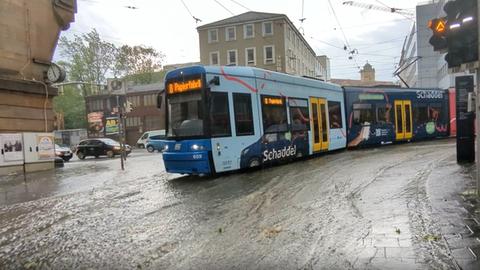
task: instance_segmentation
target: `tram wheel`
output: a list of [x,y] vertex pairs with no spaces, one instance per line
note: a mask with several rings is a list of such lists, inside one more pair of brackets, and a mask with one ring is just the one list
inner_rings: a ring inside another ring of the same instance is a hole
[[250,159],[249,163],[249,167],[251,168],[260,166],[260,161],[259,159],[255,157],[255,158]]

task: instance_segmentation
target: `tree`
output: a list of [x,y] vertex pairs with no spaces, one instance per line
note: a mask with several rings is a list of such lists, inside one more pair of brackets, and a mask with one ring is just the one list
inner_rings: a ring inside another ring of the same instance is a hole
[[68,63],[66,66],[68,79],[74,81],[79,81],[91,83],[102,84],[106,83],[106,79],[108,75],[113,73],[117,57],[118,49],[113,43],[110,43],[101,39],[97,31],[94,28],[91,32],[80,35],[74,35],[74,38],[71,40],[66,37],[62,37],[59,42],[60,54],[63,58],[64,61]]
[[115,71],[117,76],[125,77],[129,80],[137,84],[145,84],[154,82],[154,72],[158,71],[161,67],[161,64],[164,58],[163,54],[150,47],[146,47],[142,45],[138,46],[133,46],[123,45],[118,49],[117,56],[117,61],[115,67]]
[[65,129],[69,129],[86,128],[87,126],[85,107],[85,101],[80,91],[76,85],[67,85],[63,87],[63,94],[56,96],[53,100],[54,111],[63,113],[64,117],[64,123]]

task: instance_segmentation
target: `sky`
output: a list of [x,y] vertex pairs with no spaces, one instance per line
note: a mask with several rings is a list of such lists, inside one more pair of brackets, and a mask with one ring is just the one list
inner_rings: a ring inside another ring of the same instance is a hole
[[[169,64],[199,61],[199,45],[196,27],[246,12],[250,10],[255,11],[285,14],[299,28],[310,45],[318,55],[326,55],[330,58],[332,78],[360,79],[358,66],[362,66],[368,61],[376,70],[376,80],[397,81],[392,75],[398,63],[404,38],[409,34],[414,20],[400,14],[351,6],[342,4],[345,0],[182,0],[77,0],[78,8],[74,23],[62,35],[69,37],[86,33],[95,28],[100,34],[101,38],[115,44],[142,45],[150,46],[166,55],[164,64]],[[414,13],[416,4],[425,1],[413,0],[359,0],[353,2],[384,7],[402,8]],[[353,59],[349,59],[349,51],[355,51]],[[197,24],[192,16],[203,20]],[[346,51],[343,49],[345,45],[350,49]],[[305,18],[302,24],[300,18]]]

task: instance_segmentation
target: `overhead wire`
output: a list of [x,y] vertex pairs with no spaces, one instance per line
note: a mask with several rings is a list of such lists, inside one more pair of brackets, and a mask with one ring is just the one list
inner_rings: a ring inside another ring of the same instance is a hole
[[333,15],[342,34],[345,41],[345,45],[351,55],[351,57],[354,61],[357,68],[360,69],[360,67],[357,62],[355,58],[354,51],[351,47],[346,36],[344,31],[342,27],[331,2],[331,0],[328,0],[328,3],[332,11]]
[[185,3],[184,0],[181,0],[182,3],[185,8],[190,15],[195,21],[197,23],[203,21],[197,17],[194,16],[188,7]]
[[249,11],[251,11],[251,9],[250,9],[244,5],[240,3],[239,2],[234,0],[229,0],[232,2]]
[[234,13],[218,1],[219,0],[214,0],[215,2],[228,12],[232,15],[236,15]]

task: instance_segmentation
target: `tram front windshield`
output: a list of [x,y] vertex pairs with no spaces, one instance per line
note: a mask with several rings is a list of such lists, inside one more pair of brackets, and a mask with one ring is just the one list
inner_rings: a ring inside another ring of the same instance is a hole
[[171,95],[168,98],[168,137],[196,137],[204,135],[202,102],[201,91],[196,91],[194,92]]

